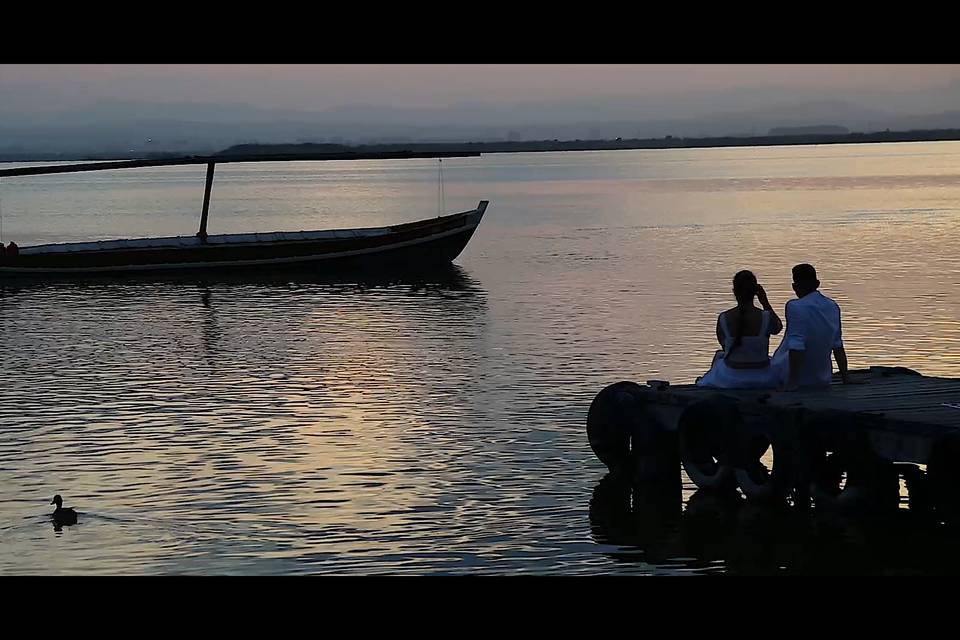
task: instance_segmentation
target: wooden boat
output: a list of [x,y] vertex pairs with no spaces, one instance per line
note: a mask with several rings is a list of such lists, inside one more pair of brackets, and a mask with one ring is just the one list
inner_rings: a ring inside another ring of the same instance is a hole
[[482,219],[488,205],[485,199],[473,210],[402,224],[373,228],[309,231],[207,235],[206,229],[214,167],[217,163],[290,160],[381,159],[478,155],[474,153],[405,153],[383,154],[326,154],[322,156],[220,156],[94,163],[78,165],[61,165],[0,170],[0,177],[185,164],[208,164],[208,169],[199,232],[194,236],[185,236],[50,244],[20,247],[14,256],[9,250],[0,259],[0,278],[6,277],[181,270],[255,269],[293,267],[327,271],[345,268],[381,267],[387,265],[419,266],[450,263],[462,252]]

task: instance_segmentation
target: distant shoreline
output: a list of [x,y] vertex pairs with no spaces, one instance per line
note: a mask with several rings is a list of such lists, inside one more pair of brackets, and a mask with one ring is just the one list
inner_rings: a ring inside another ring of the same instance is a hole
[[84,161],[179,157],[193,155],[215,155],[278,154],[289,155],[348,152],[367,153],[408,151],[424,152],[447,151],[453,152],[510,153],[536,152],[716,148],[770,146],[799,146],[808,145],[951,141],[960,140],[960,129],[936,129],[932,130],[888,131],[865,133],[703,137],[672,137],[639,139],[553,140],[433,143],[391,143],[352,145],[321,143],[273,144],[240,144],[211,154],[210,149],[187,152],[138,152],[87,154],[51,154],[47,153],[21,154],[0,154],[0,162]]
[[780,135],[775,136],[679,138],[672,137],[645,139],[509,141],[453,143],[400,143],[357,145],[341,145],[310,143],[294,144],[253,144],[235,145],[215,155],[266,154],[309,154],[344,151],[365,152],[369,153],[406,150],[413,151],[464,151],[488,153],[653,149],[717,148],[759,146],[786,146],[828,144],[911,142],[953,141],[960,140],[960,129],[943,129],[939,130],[889,131],[869,133]]

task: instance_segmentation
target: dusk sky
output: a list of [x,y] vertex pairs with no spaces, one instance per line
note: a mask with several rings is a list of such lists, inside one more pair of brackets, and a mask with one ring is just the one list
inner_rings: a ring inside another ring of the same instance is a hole
[[443,65],[0,65],[0,110],[5,112],[46,111],[79,107],[99,100],[142,101],[242,102],[259,107],[316,111],[357,102],[411,107],[444,106],[463,101],[503,102],[578,99],[600,96],[650,97],[707,90],[770,87],[819,90],[828,89],[902,91],[925,91],[960,82],[960,65]]
[[478,141],[504,139],[555,139],[682,136],[752,135],[777,127],[835,125],[852,131],[960,128],[960,65],[159,65],[0,65],[0,153],[101,152],[136,149],[143,145],[178,151],[209,151],[244,142],[344,141],[350,143],[393,141]]

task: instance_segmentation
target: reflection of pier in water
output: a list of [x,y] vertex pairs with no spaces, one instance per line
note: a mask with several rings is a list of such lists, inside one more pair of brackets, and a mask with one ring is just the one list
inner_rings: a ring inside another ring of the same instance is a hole
[[752,503],[737,493],[720,494],[697,489],[683,506],[682,485],[679,475],[673,480],[635,484],[607,475],[594,488],[589,509],[590,526],[595,543],[618,548],[603,552],[618,562],[648,564],[653,572],[689,571],[698,573],[757,574],[956,574],[960,569],[960,531],[923,514],[902,508],[876,513],[858,515]]

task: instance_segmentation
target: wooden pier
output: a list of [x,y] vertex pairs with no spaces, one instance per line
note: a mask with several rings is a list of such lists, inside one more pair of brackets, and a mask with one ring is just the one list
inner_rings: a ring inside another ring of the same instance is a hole
[[698,488],[719,491],[741,491],[749,500],[784,500],[827,507],[876,507],[899,500],[899,478],[906,480],[912,508],[931,508],[943,513],[960,513],[960,379],[929,377],[901,367],[874,367],[850,372],[848,385],[836,379],[829,389],[790,392],[743,390],[722,390],[652,381],[645,385],[622,381],[606,388],[593,400],[587,420],[588,439],[596,455],[617,475],[627,474],[642,480],[677,472],[680,464]]

